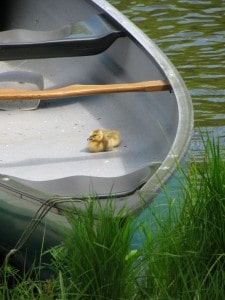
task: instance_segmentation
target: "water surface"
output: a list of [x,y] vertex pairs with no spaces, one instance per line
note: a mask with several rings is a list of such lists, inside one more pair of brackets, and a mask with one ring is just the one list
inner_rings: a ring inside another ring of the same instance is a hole
[[[143,0],[133,1],[127,0],[115,1],[111,0],[110,2],[126,15],[155,42],[173,63],[180,73],[192,97],[194,109],[195,121],[195,125],[188,158],[193,155],[200,158],[204,155],[201,136],[207,131],[210,135],[219,136],[223,141],[225,136],[225,0],[200,1],[174,0]],[[179,174],[175,174],[167,186],[169,193],[177,198],[180,188],[176,179]],[[166,198],[165,194],[161,193],[155,200],[153,205],[164,207],[167,212]],[[148,209],[139,216],[139,220],[144,220],[144,224],[148,226],[149,222],[153,226]],[[140,236],[136,235],[134,244],[141,246]]]
[[152,39],[164,52],[168,56],[180,73],[185,82],[193,100],[195,116],[195,133],[192,140],[191,148],[196,149],[199,137],[197,133],[198,129],[212,131],[220,136],[224,136],[225,128],[225,23],[225,1],[218,0],[206,1],[164,0],[114,1],[110,2],[126,15]]

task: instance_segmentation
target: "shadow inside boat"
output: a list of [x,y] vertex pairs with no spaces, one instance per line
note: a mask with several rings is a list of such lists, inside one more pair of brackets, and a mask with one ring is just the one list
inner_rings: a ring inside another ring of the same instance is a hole
[[[68,162],[83,161],[87,160],[88,156],[88,160],[103,159],[109,159],[112,155],[110,157],[110,153],[109,151],[107,152],[91,153],[85,148],[81,151],[87,153],[87,155],[81,156],[62,157],[58,157],[52,158],[53,157],[39,158],[35,158],[27,159],[15,162],[11,162],[4,163],[2,160],[0,163],[0,168],[27,166],[46,164],[51,164],[63,162]],[[113,157],[120,157],[122,153],[118,152],[115,152],[114,150],[113,154]]]

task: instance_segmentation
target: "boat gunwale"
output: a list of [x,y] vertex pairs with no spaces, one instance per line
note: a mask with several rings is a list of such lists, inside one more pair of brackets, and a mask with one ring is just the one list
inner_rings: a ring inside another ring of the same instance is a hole
[[[193,127],[194,118],[193,117],[193,110],[191,98],[184,83],[177,70],[167,57],[150,38],[125,16],[105,0],[87,0],[91,5],[94,4],[97,8],[102,10],[113,19],[122,26],[132,40],[138,44],[159,67],[171,86],[174,94],[177,100],[178,112],[178,126],[175,138],[169,152],[161,164],[150,178],[139,188],[129,195],[125,195],[121,197],[118,206],[126,206],[128,211],[134,211],[139,212],[143,207],[143,203],[140,199],[141,195],[147,198],[146,205],[152,200],[160,189],[162,185],[166,183],[176,169],[178,163],[179,163],[186,153],[191,139],[191,134]],[[104,201],[107,199],[105,198],[100,201]],[[136,200],[138,196],[139,201]]]
[[[139,28],[123,14],[105,0],[89,0],[87,1],[93,3],[102,9],[123,27],[133,40],[137,42],[156,63],[162,70],[168,80],[174,94],[177,100],[179,118],[178,123],[177,133],[169,152],[160,166],[150,178],[135,194],[139,194],[150,199],[146,204],[148,206],[149,201],[153,199],[164,183],[165,184],[171,177],[171,176],[175,171],[178,165],[186,154],[191,140],[194,123],[194,115],[192,101],[191,97],[183,80],[174,65],[158,46]],[[140,212],[140,209],[143,209],[143,204],[141,207],[139,203],[129,203],[131,195],[127,200],[129,208],[129,210]]]

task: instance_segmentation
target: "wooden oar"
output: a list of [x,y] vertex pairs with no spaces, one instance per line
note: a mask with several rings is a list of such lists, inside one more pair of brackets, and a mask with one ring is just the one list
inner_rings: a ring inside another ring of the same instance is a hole
[[170,89],[170,86],[168,82],[161,80],[156,80],[154,81],[148,81],[132,83],[118,84],[93,85],[72,85],[60,88],[48,90],[36,90],[4,89],[0,89],[0,100],[28,100],[39,99],[41,100],[48,99],[65,98],[79,96],[85,96],[97,94],[115,93],[128,92],[137,92],[139,91],[144,92],[148,92],[161,91]]

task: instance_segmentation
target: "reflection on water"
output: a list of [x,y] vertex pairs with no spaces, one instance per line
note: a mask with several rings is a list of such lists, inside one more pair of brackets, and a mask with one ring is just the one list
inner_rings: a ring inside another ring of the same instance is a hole
[[[190,149],[197,156],[202,157],[203,153],[203,145],[199,130],[200,129],[202,133],[206,131],[220,137],[225,137],[225,0],[213,0],[209,1],[205,0],[200,1],[194,0],[124,0],[118,1],[110,0],[116,7],[126,15],[151,38],[154,40],[175,65],[185,82],[193,100],[195,115],[195,132],[193,136]],[[165,214],[168,208],[165,193],[160,193],[154,203],[154,207],[163,207]],[[179,190],[179,185],[175,175],[167,187],[167,191],[172,195],[177,195]],[[148,210],[145,210],[138,220],[143,220],[147,225],[149,221],[153,229],[155,225],[151,223],[151,217]],[[137,234],[134,239],[134,247],[141,246],[141,237]]]
[[194,0],[162,0],[114,1],[110,2],[126,15],[151,38],[152,38],[171,60],[179,71],[185,82],[189,90],[193,100],[195,115],[195,128],[215,130],[217,134],[224,136],[225,132],[225,0],[198,1]]

